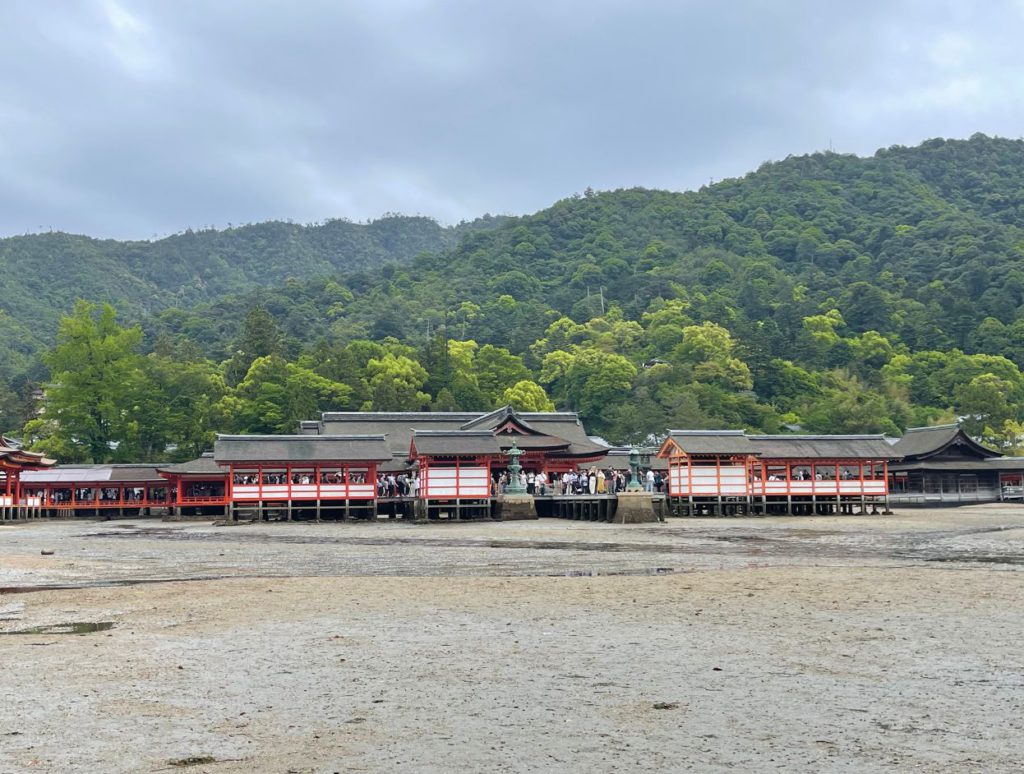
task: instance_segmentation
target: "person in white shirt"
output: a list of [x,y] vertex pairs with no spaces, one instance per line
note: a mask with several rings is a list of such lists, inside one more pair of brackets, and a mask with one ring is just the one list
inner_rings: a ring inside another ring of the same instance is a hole
[[535,477],[535,493],[544,496],[547,494],[547,488],[548,484],[546,472],[542,471]]

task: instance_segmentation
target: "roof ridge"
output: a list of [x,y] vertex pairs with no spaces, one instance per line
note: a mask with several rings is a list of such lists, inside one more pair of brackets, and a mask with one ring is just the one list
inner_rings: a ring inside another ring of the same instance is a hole
[[432,436],[455,435],[465,436],[468,435],[493,436],[492,432],[488,430],[464,430],[460,429],[438,430],[421,430],[413,428],[414,435]]
[[669,430],[669,435],[711,435],[734,436],[748,436],[744,430]]
[[324,440],[386,440],[386,433],[376,434],[322,434],[318,435],[298,434],[217,434],[217,440],[253,440],[298,441],[312,442]]
[[885,440],[884,434],[758,434],[746,436],[752,440],[764,439],[773,440],[784,440],[788,439],[799,440],[809,440],[813,439],[832,440],[854,440],[877,439]]
[[[392,411],[370,412],[353,411],[347,412],[343,411],[339,412],[330,411],[328,412],[322,412],[322,416],[363,416],[367,417],[378,416],[413,416],[423,418],[428,418],[433,416],[452,417],[471,417],[475,418],[487,415],[474,412],[447,412],[433,411],[429,412],[413,411]],[[315,422],[318,420],[302,420]]]

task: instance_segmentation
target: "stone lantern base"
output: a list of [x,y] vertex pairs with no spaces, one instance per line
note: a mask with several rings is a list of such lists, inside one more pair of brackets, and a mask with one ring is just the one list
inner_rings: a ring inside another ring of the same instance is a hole
[[506,493],[497,497],[497,517],[503,521],[539,519],[537,513],[533,496],[528,494],[510,494]]
[[624,524],[630,524],[656,522],[658,519],[653,507],[653,499],[650,493],[642,491],[632,492],[618,492],[616,510],[611,523]]

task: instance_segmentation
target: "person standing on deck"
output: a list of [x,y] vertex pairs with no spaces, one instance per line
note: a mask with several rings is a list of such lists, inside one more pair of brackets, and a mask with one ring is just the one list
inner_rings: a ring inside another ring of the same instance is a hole
[[587,487],[590,495],[595,495],[597,492],[597,476],[595,468],[591,468],[587,477]]
[[607,485],[605,473],[600,468],[597,472],[597,494],[607,494]]
[[649,493],[654,493],[654,488],[655,478],[654,473],[652,469],[648,469],[646,473],[645,480],[645,491]]

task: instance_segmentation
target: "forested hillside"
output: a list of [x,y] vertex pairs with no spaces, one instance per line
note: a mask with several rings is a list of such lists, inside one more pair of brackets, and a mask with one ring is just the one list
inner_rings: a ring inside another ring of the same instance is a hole
[[57,232],[0,239],[0,377],[9,379],[28,368],[39,353],[52,344],[60,315],[69,312],[76,298],[112,303],[132,319],[143,319],[171,306],[188,307],[232,293],[243,293],[259,287],[273,287],[292,280],[338,275],[409,261],[420,252],[438,252],[453,246],[462,232],[493,227],[501,220],[489,217],[448,229],[425,217],[388,216],[363,225],[339,219],[308,226],[278,221],[221,229],[191,230],[155,241],[119,242]]
[[[866,158],[825,153],[772,162],[745,176],[686,193],[634,189],[574,196],[534,215],[488,223],[491,228],[463,229],[448,248],[422,251],[411,260],[301,274],[276,263],[259,269],[270,253],[250,257],[252,270],[281,281],[275,287],[232,294],[144,316],[138,306],[122,305],[121,322],[141,322],[134,363],[145,391],[178,390],[161,383],[160,372],[185,363],[203,372],[204,386],[195,388],[210,405],[193,449],[213,430],[284,430],[322,408],[486,408],[508,401],[526,406],[556,405],[581,411],[590,427],[614,440],[637,440],[671,427],[739,427],[770,432],[797,426],[814,432],[898,432],[905,426],[964,416],[972,432],[1012,449],[1017,444],[1024,405],[1024,142],[977,136],[965,141],[932,140],[914,148],[893,147]],[[51,416],[28,429],[41,446],[74,454],[69,434],[56,427]],[[49,356],[53,382],[71,382],[71,359]],[[66,396],[60,388],[49,391],[55,411]],[[160,435],[174,445],[181,432]],[[161,442],[141,453],[161,454]]]

